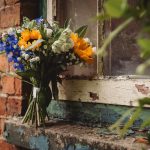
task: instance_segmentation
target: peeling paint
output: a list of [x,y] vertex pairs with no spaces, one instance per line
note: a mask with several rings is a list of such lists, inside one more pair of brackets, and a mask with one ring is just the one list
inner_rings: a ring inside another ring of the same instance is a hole
[[138,92],[142,93],[142,94],[146,95],[150,93],[150,91],[149,87],[145,86],[145,84],[139,85],[140,84],[135,84],[136,89],[137,87]]
[[[74,122],[78,122],[82,124],[93,126],[95,126],[108,125],[113,123],[119,119],[125,112],[131,108],[132,107],[123,106],[109,105],[105,104],[89,103],[78,102],[64,101],[56,101],[52,100],[47,110],[48,110],[48,113],[51,118],[61,119]],[[145,120],[149,117],[149,109],[147,108],[145,108],[142,113],[139,119],[135,122],[134,127],[138,126]]]
[[89,92],[90,99],[91,97],[92,99],[93,100],[98,100],[99,98],[98,94],[93,92]]
[[[74,144],[75,145],[69,144],[66,149],[63,150],[92,150],[88,145]],[[95,148],[94,150],[96,150]]]
[[[50,123],[54,123],[53,124],[52,126],[48,126],[45,128],[38,128],[38,129],[32,126],[22,125],[20,121],[18,119],[17,123],[11,120],[7,120],[5,124],[5,131],[7,131],[10,137],[6,137],[7,142],[23,148],[25,148],[33,150],[130,150],[135,150],[144,148],[146,149],[150,148],[149,145],[143,145],[136,143],[134,143],[135,139],[133,136],[129,136],[123,139],[120,139],[118,135],[114,134],[107,134],[106,128],[93,128],[79,125],[56,121]],[[24,129],[25,133],[23,137],[23,141],[20,137],[20,133],[17,130],[21,125]],[[131,130],[129,134],[132,134]]]
[[16,129],[19,134],[22,135],[24,134],[24,129],[22,127],[18,127],[20,128]]
[[29,138],[29,144],[31,149],[42,150],[48,150],[49,148],[48,138],[46,136],[42,135],[38,136],[33,136]]
[[97,103],[112,104],[117,105],[130,106],[130,102],[132,99],[132,106],[137,106],[138,104],[138,99],[144,98],[146,96],[150,96],[150,79],[116,79],[111,78],[109,79],[103,79],[95,80],[89,81],[91,80],[63,80],[62,85],[58,85],[59,87],[59,96],[60,100],[71,101],[79,101],[79,99],[83,102]]

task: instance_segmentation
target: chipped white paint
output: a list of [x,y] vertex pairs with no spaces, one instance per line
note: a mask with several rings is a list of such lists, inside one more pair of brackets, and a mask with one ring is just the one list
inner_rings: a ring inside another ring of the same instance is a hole
[[53,19],[54,16],[56,16],[56,0],[47,0],[47,19],[49,23],[51,23]]
[[[104,78],[103,77],[99,77],[99,79],[89,80],[63,80],[63,86],[59,85],[59,97],[61,100],[78,101],[94,103],[114,104],[117,105],[137,106],[137,100],[140,98],[146,97],[150,97],[150,81],[149,77],[144,79],[138,76],[127,76],[119,76],[116,78],[112,78],[108,77]],[[47,0],[47,19],[50,23],[54,17],[52,16],[56,16],[56,0]],[[101,66],[100,68],[101,60],[97,58],[97,73],[100,74]],[[78,72],[75,68],[71,74],[78,75],[82,72],[80,67]],[[89,69],[89,66],[88,69],[88,75],[92,74],[91,71],[93,69]],[[96,39],[100,38],[99,37],[98,32],[98,28],[97,26],[97,30]],[[98,12],[98,4],[96,7]],[[99,0],[97,0],[97,5],[99,2]],[[98,41],[97,43],[97,47],[99,45]],[[92,68],[96,69],[95,67]],[[85,76],[85,71],[84,74]]]
[[137,100],[144,97],[150,97],[150,79],[123,79],[125,78],[120,79],[114,78],[116,79],[110,78],[111,79],[106,78],[108,79],[90,80],[63,80],[63,84],[58,86],[60,90],[59,97],[62,100],[80,101],[84,102],[99,103],[111,104],[122,105],[133,106],[137,106]]

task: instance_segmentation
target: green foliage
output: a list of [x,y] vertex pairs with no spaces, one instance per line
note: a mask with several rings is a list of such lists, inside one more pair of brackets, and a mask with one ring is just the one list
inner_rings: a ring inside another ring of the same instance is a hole
[[149,43],[150,45],[150,39],[146,38],[141,38],[137,40],[137,42],[141,49],[141,57],[146,58],[148,58],[150,55],[150,48]]
[[87,30],[88,26],[87,25],[83,25],[85,26],[82,26],[75,31],[75,33],[77,33],[79,37],[84,37],[85,34]]
[[70,27],[71,19],[67,19],[64,24],[64,28]]
[[104,2],[104,7],[107,13],[112,17],[118,18],[124,15],[128,7],[128,5],[127,0],[116,0],[118,1],[114,0],[108,0],[105,4]]
[[[124,136],[129,128],[133,125],[133,124],[138,118],[142,112],[144,106],[146,105],[150,105],[150,98],[142,98],[144,99],[139,99],[139,106],[136,108],[134,108],[128,111],[114,124],[110,127],[110,130],[114,130],[118,131],[118,133],[122,136]],[[150,125],[150,119],[149,119],[147,120],[146,120],[142,123],[141,128],[143,128]],[[127,122],[122,129],[121,127],[120,129],[120,126],[125,118],[129,117],[127,118],[129,118]]]
[[1,51],[3,52],[0,52],[0,55],[5,53],[5,51]]
[[[141,28],[139,32],[139,36],[137,38],[137,44],[140,48],[141,52],[140,56],[146,60],[143,64],[139,65],[137,69],[138,73],[144,73],[145,69],[150,66],[150,15],[150,1],[148,0],[142,0],[136,1],[136,2],[135,6],[133,6],[126,0],[106,0],[108,1],[104,1],[104,11],[103,11],[96,17],[101,21],[106,20],[110,18],[114,18],[116,19],[121,18],[125,19],[117,28],[112,31],[104,41],[98,52],[98,55],[103,56],[106,54],[106,49],[107,47],[114,38],[124,29],[130,25],[135,20],[141,23]],[[113,125],[109,128],[112,130],[114,129],[118,131],[121,136],[124,136],[127,131],[133,124],[138,118],[142,112],[144,106],[146,105],[150,105],[150,98],[139,99],[139,106],[130,110],[127,112]],[[143,128],[150,125],[150,120],[148,119],[141,124],[141,128]],[[122,129],[120,127],[127,116],[129,116],[129,119]]]
[[34,20],[30,21],[30,19],[26,17],[23,17],[23,23],[22,27],[29,29],[34,29],[32,28],[36,27],[36,21]]

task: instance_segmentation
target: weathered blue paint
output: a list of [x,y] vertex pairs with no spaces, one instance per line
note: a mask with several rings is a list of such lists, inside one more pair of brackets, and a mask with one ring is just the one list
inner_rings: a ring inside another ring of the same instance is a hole
[[21,127],[20,127],[15,130],[21,135],[25,134],[24,133],[24,129]]
[[[96,126],[94,125],[99,126],[103,125],[112,124],[122,116],[125,112],[131,108],[131,107],[124,106],[120,106],[103,104],[87,103],[63,101],[52,101],[48,108],[48,113],[50,117],[54,118],[63,119],[75,122],[79,122],[83,124],[86,124]],[[148,116],[149,118],[150,110],[145,108],[139,119],[134,123],[134,126],[139,126]]]
[[[29,149],[34,150],[121,150],[119,149],[126,150],[128,149],[135,150],[143,148],[148,149],[149,147],[148,145],[144,145],[138,144],[133,142],[134,138],[129,137],[124,139],[119,139],[117,135],[112,134],[110,135],[105,135],[109,132],[105,129],[106,130],[101,130],[102,128],[97,129],[99,128],[84,127],[80,125],[76,124],[77,125],[73,125],[69,123],[56,122],[51,126],[44,128],[38,128],[27,126],[25,126],[18,122],[17,123],[12,121],[7,121],[5,124],[5,132],[9,133],[8,134],[6,138],[7,142],[16,145],[20,147]],[[22,133],[22,129],[18,133],[18,128],[19,128],[22,127],[24,131],[24,133],[21,137],[20,133]],[[129,133],[132,134],[132,132]],[[101,134],[100,136],[98,135]]]
[[[93,150],[87,145],[76,144],[74,145],[68,145],[66,149],[64,150]],[[96,149],[95,148],[95,150],[96,150]]]
[[43,150],[48,150],[49,148],[48,138],[46,136],[42,135],[38,136],[33,136],[29,138],[29,143],[30,149]]

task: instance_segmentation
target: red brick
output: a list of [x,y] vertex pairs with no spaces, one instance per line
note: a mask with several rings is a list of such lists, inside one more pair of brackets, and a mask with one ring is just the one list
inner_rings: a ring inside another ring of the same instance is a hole
[[8,5],[13,5],[21,1],[19,0],[5,0],[5,4]]
[[12,5],[8,7],[6,7],[0,11],[0,28],[6,28],[18,25],[20,24],[20,4],[18,3],[19,4]]
[[9,65],[5,54],[1,55],[0,56],[0,70],[6,72],[8,69],[9,71]]
[[22,94],[22,80],[20,79],[15,78],[15,95],[21,96]]
[[15,63],[11,62],[9,64],[9,71],[11,72],[15,72],[15,70],[13,66],[13,64]]
[[5,5],[5,1],[4,0],[0,0],[0,8],[4,7]]
[[6,104],[7,98],[0,97],[0,115],[5,115],[6,113]]
[[20,115],[21,114],[22,106],[22,97],[13,96],[9,96],[11,97],[8,97],[7,104],[6,103],[7,111],[7,115],[14,115],[12,116],[16,115]]
[[3,76],[1,80],[3,81],[1,81],[2,87],[2,93],[13,94],[15,93],[15,81],[14,77],[7,76]]
[[0,142],[0,150],[19,150],[13,145],[12,145],[1,139]]
[[3,133],[4,129],[4,123],[6,119],[5,117],[1,116],[0,117],[0,135]]

